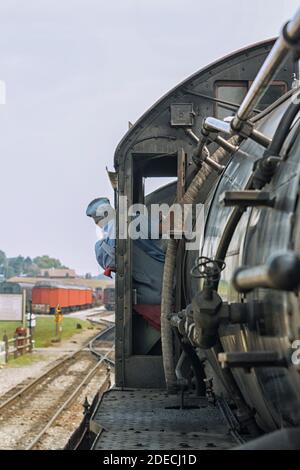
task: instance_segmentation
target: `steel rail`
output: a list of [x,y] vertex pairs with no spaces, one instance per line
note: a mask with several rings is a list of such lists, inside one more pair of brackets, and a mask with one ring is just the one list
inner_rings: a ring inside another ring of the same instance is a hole
[[95,341],[99,341],[101,338],[101,340],[105,340],[105,336],[109,333],[114,329],[115,329],[115,324],[114,324],[107,326],[107,328],[103,331],[101,332],[92,339],[88,344],[89,347],[92,348]]
[[[35,447],[46,432],[52,425],[65,409],[68,406],[72,403],[79,394],[84,385],[95,375],[99,367],[103,365],[103,364],[107,359],[108,354],[114,349],[112,347],[97,363],[88,373],[81,382],[50,419],[44,427],[34,439],[26,448],[25,450],[31,450]],[[105,382],[110,381],[109,374],[109,370],[106,377]]]
[[[115,367],[115,362],[111,359],[109,358],[107,353],[104,355],[95,349],[94,344],[95,342],[100,340],[100,339],[104,340],[103,336],[105,336],[113,330],[115,329],[115,325],[112,325],[98,335],[90,341],[89,346],[89,348],[91,352],[102,360],[102,359],[111,366]],[[114,350],[114,346],[110,351]]]
[[[89,431],[89,429],[88,425],[86,425],[83,430],[83,431],[76,441],[73,445],[72,447],[68,447],[67,449],[70,450],[79,450],[83,442]],[[106,384],[106,382],[103,382],[98,392],[97,393],[98,397],[97,404],[99,404],[99,400],[101,396],[101,399],[105,391],[107,391]],[[69,440],[67,445],[69,444],[70,440]],[[110,383],[108,388],[110,388]],[[65,451],[66,449],[66,447],[64,447]],[[97,408],[96,406],[95,410]]]
[[[82,347],[61,360],[51,368],[44,372],[32,381],[2,403],[0,405],[0,412],[15,401],[15,400],[19,398],[37,385],[42,381],[49,375],[52,374],[64,365],[70,360],[74,359],[74,358],[88,347],[91,341],[85,343]],[[100,336],[106,332],[106,329],[96,336],[100,340]]]
[[2,403],[0,405],[0,411],[2,410],[12,403],[18,398],[19,398],[27,392],[37,385],[50,374],[54,373],[57,370],[84,350],[87,346],[86,344],[85,346],[71,354],[66,357],[60,361],[54,366],[45,372],[40,375],[32,381]]

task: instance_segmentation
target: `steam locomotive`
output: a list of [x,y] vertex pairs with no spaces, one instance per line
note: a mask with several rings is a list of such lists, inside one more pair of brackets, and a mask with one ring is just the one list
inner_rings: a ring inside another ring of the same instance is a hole
[[[128,208],[137,203],[144,203],[150,210],[153,203],[174,203],[200,205],[201,210],[193,216],[194,227],[199,228],[199,244],[187,251],[187,239],[174,236],[160,242],[166,251],[161,306],[148,305],[149,313],[160,311],[161,332],[156,330],[138,313],[132,288],[132,239],[117,237],[116,316],[116,388],[106,393],[92,418],[107,430],[94,437],[92,447],[96,449],[108,448],[112,432],[117,446],[123,441],[128,448],[164,446],[163,436],[168,436],[164,448],[180,448],[176,432],[187,433],[185,444],[191,448],[201,448],[204,432],[195,440],[188,431],[200,431],[195,426],[203,421],[203,408],[211,406],[222,408],[231,429],[239,434],[241,448],[261,449],[279,448],[300,449],[300,317],[299,295],[300,279],[300,207],[299,202],[300,160],[300,89],[299,85],[300,15],[299,10],[293,19],[285,25],[278,39],[256,44],[226,57],[201,70],[170,91],[132,126],[116,149],[114,165],[117,173],[111,178],[114,185],[117,214],[121,211],[121,198],[126,196]],[[177,177],[176,181],[145,195],[145,179],[158,177]],[[123,394],[112,412],[114,420],[109,421],[104,412],[108,402]],[[120,402],[131,409],[131,428],[125,427]],[[149,402],[156,421],[143,416],[142,424],[135,413],[147,411]],[[202,406],[180,406],[183,395],[187,401],[200,399]],[[174,301],[174,278],[176,283],[176,297]],[[232,441],[224,447],[236,447]],[[212,430],[220,429],[213,423]]]

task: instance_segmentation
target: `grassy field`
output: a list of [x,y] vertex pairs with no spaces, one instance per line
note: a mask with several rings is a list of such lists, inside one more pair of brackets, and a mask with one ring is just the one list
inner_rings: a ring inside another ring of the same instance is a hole
[[[34,337],[35,343],[35,347],[47,347],[52,345],[51,340],[55,339],[55,326],[54,317],[52,316],[50,317],[37,317],[37,324],[35,330]],[[82,331],[84,329],[91,328],[90,322],[82,320],[68,317],[64,317],[62,324],[62,339],[67,339],[71,337],[75,334]],[[1,341],[5,332],[9,338],[13,337],[18,326],[22,326],[20,322],[12,322],[0,321],[0,339]],[[80,328],[76,325],[81,325],[81,328]]]
[[32,353],[33,354],[29,353],[20,356],[16,358],[10,357],[9,362],[5,366],[10,368],[13,367],[19,368],[18,367],[28,366],[35,362],[37,362],[45,360],[48,357],[44,354]]

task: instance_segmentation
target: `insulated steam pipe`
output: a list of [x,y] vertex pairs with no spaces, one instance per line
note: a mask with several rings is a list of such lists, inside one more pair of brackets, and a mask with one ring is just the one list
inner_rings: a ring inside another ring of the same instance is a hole
[[[170,393],[176,389],[176,382],[175,366],[173,344],[173,334],[169,318],[172,308],[173,298],[172,294],[177,250],[177,245],[178,241],[174,239],[169,239],[166,252],[162,286],[161,309],[161,333],[162,351],[164,371],[167,389]],[[212,173],[213,169],[204,163],[202,168],[198,171],[187,190],[182,199],[179,203],[184,204],[194,204],[200,190],[210,174]],[[224,161],[227,154],[226,150],[222,148],[218,148],[211,157],[216,162],[220,164]],[[234,136],[228,141],[235,146],[239,141],[239,136]]]

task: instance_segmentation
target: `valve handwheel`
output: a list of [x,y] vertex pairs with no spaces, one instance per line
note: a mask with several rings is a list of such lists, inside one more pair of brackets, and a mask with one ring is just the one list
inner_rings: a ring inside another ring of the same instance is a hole
[[219,260],[214,260],[210,258],[202,256],[197,258],[195,264],[191,270],[191,276],[195,278],[201,278],[212,281],[219,281],[220,273],[225,269],[226,265],[225,261]]

